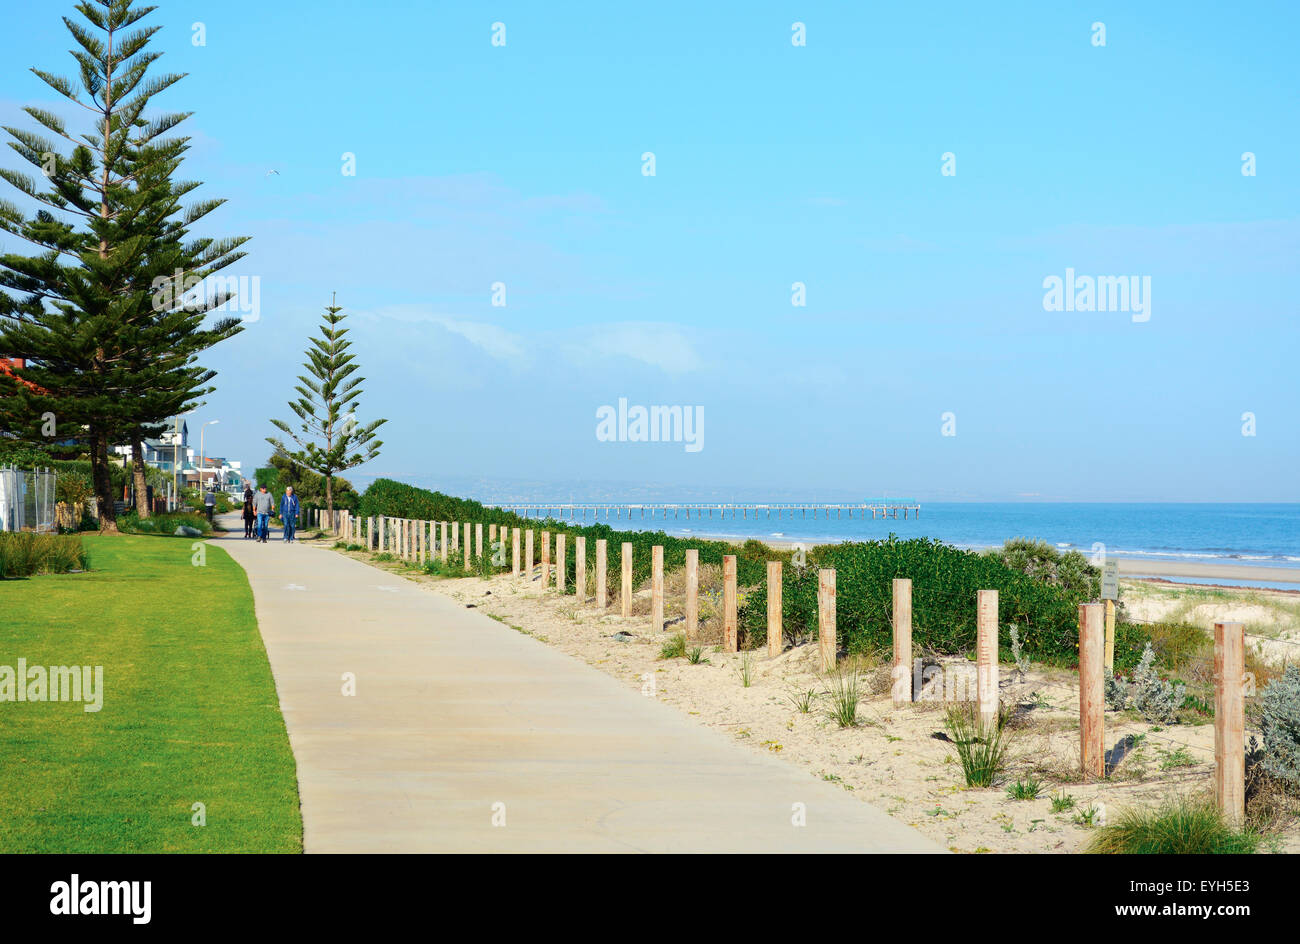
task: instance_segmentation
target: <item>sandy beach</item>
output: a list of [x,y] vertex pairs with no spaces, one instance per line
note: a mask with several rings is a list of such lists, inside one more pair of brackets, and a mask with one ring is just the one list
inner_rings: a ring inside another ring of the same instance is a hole
[[1256,581],[1293,584],[1300,592],[1300,569],[1274,566],[1259,566],[1212,562],[1160,561],[1117,558],[1120,572],[1124,576],[1174,577],[1203,579],[1211,582],[1215,580]]

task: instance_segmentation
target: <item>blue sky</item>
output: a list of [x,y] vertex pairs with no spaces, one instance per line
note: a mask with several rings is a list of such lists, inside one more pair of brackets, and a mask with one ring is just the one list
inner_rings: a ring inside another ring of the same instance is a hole
[[[207,438],[212,450],[257,466],[269,455],[270,417],[285,417],[306,334],[337,291],[367,380],[362,418],[387,417],[383,455],[353,476],[387,475],[448,487],[467,479],[533,482],[561,497],[588,481],[828,498],[900,493],[933,500],[1300,500],[1297,280],[1300,267],[1295,4],[1122,3],[880,4],[811,2],[696,4],[300,2],[160,2],[162,67],[190,73],[159,104],[196,113],[185,126],[195,140],[185,171],[229,203],[209,218],[211,233],[254,237],[237,273],[261,278],[260,318],[209,356],[220,386],[194,420],[220,419]],[[5,10],[0,119],[28,124],[20,104],[56,104],[27,66],[71,74],[61,1]],[[705,447],[596,440],[596,410],[623,397],[633,404],[703,407]],[[1151,277],[1151,320],[1136,324],[1127,312],[1045,312],[1043,280],[1071,268],[1080,275]],[[807,307],[791,306],[792,283],[807,284]],[[491,306],[492,283],[506,283],[506,307]],[[792,23],[806,23],[807,46],[791,45]],[[1241,175],[1245,151],[1256,154],[1257,176]],[[1246,411],[1256,415],[1257,436],[1241,435]],[[1093,46],[1093,22],[1105,23],[1106,46]],[[641,174],[645,151],[655,153],[656,176]],[[491,45],[495,22],[505,23],[506,46]],[[342,174],[344,151],[356,155],[356,176]],[[955,413],[956,436],[941,435],[945,412]],[[940,173],[945,152],[955,154],[956,176]],[[192,45],[193,23],[205,25],[206,46]]]

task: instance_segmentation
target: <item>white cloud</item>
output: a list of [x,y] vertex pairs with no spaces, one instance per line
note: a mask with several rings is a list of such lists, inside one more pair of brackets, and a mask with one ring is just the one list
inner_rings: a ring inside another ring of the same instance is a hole
[[528,362],[528,356],[521,337],[498,326],[488,323],[453,319],[441,316],[433,316],[432,321],[452,333],[460,336],[495,359],[522,365]]
[[678,326],[670,323],[641,322],[622,322],[592,327],[585,338],[567,345],[570,359],[585,363],[608,358],[628,358],[660,369],[671,374],[684,373],[700,369],[703,365],[702,360],[689,340]]

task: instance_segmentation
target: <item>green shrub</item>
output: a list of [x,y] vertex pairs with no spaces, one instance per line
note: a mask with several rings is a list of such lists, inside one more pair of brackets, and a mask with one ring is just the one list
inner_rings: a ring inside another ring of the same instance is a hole
[[1178,713],[1183,706],[1186,696],[1186,687],[1184,683],[1167,681],[1160,678],[1154,669],[1155,653],[1149,642],[1144,649],[1140,662],[1128,680],[1121,676],[1107,677],[1105,681],[1105,699],[1107,706],[1115,710],[1133,709],[1138,711],[1146,722],[1156,724],[1173,724],[1179,720]]
[[1084,851],[1103,854],[1249,854],[1255,851],[1262,838],[1254,830],[1237,831],[1225,822],[1213,805],[1203,801],[1180,799],[1154,809],[1131,808],[1122,812],[1114,824],[1102,827]]
[[38,574],[55,574],[88,569],[89,564],[88,554],[79,535],[59,535],[29,532],[0,532],[0,579],[26,577]]
[[1099,599],[1101,591],[1101,570],[1090,564],[1081,552],[1074,550],[1063,553],[1044,541],[1018,537],[1006,541],[1003,548],[986,551],[987,556],[999,560],[1008,568],[1062,589],[1073,602],[1078,603]]
[[131,509],[117,519],[119,530],[129,533],[173,536],[176,528],[182,525],[197,529],[205,535],[212,533],[212,527],[205,514],[197,512],[171,512],[153,515],[145,519],[140,519],[135,509]]
[[[788,635],[810,637],[818,631],[817,569],[834,568],[837,573],[837,633],[840,641],[854,654],[892,647],[892,579],[902,576],[913,580],[913,644],[941,653],[955,654],[972,651],[975,643],[977,594],[982,588],[999,590],[999,625],[1017,624],[1022,652],[1040,661],[1068,664],[1077,662],[1077,604],[1063,589],[1005,567],[1000,560],[924,538],[900,540],[893,536],[885,540],[818,547],[808,553],[807,566],[786,568],[783,583],[783,620]],[[739,617],[751,640],[765,640],[767,615],[765,580],[746,596]]]
[[[621,592],[620,546],[625,542],[633,545],[633,585],[638,586],[650,578],[652,567],[652,546],[663,545],[665,573],[684,568],[686,549],[698,549],[700,565],[721,564],[724,555],[736,554],[739,586],[752,586],[765,580],[767,559],[778,559],[781,555],[770,551],[763,557],[747,558],[734,546],[726,542],[682,539],[659,532],[630,532],[617,530],[606,524],[583,525],[573,521],[526,518],[514,513],[387,479],[377,479],[366,489],[358,504],[357,514],[362,517],[393,516],[420,520],[483,523],[486,528],[491,524],[524,530],[532,529],[538,542],[542,530],[547,530],[553,543],[557,532],[567,534],[565,593],[575,593],[576,567],[576,536],[586,537],[587,574],[595,573],[596,540],[607,540],[609,593],[615,597]],[[485,575],[496,572],[485,546],[485,562],[474,570]],[[760,542],[751,542],[759,547],[766,547]]]
[[1263,743],[1260,764],[1264,771],[1284,784],[1291,792],[1300,793],[1300,668],[1293,664],[1287,666],[1283,675],[1270,681],[1259,697],[1260,723]]

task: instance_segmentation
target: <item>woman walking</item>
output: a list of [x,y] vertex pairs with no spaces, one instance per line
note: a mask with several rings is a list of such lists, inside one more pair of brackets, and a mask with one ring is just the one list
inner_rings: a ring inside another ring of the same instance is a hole
[[244,539],[254,538],[254,524],[256,516],[253,500],[254,496],[251,486],[247,484],[243,495],[243,518],[245,529]]

